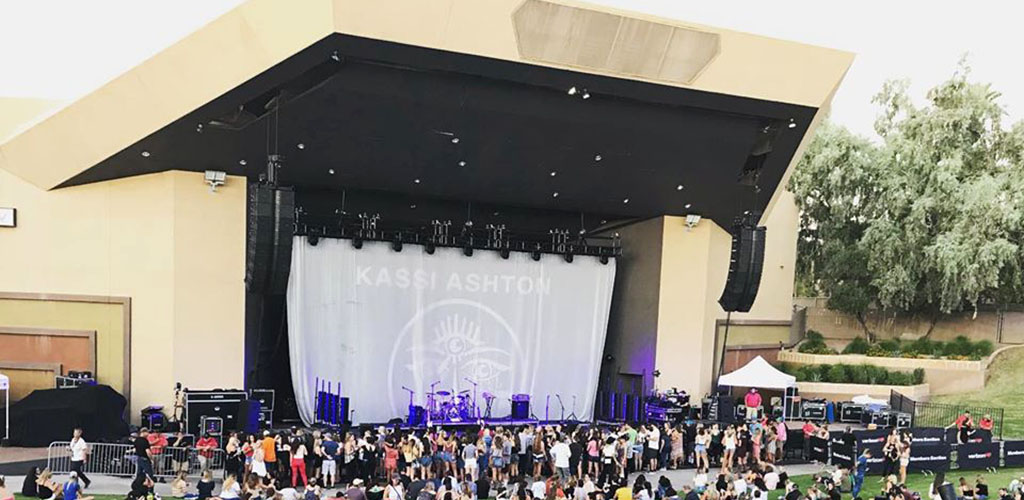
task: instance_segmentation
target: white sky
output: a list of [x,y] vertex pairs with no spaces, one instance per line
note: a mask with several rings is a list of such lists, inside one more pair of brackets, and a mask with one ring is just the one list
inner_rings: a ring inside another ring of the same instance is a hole
[[[875,111],[869,100],[887,78],[911,78],[914,95],[922,98],[926,89],[951,75],[961,54],[968,53],[975,80],[993,82],[1014,121],[1024,118],[1024,2],[1017,0],[928,0],[863,0],[855,2],[820,0],[589,0],[598,3],[660,16],[852,51],[858,56],[834,100],[833,120],[864,134],[871,134]],[[94,89],[240,3],[238,0],[0,0],[0,96],[33,97],[68,100]],[[419,1],[423,0],[364,0],[369,1]]]

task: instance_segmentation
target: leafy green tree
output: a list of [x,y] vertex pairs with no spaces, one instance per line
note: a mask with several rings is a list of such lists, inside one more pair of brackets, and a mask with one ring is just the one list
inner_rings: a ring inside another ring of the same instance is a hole
[[888,82],[873,100],[882,107],[875,126],[882,142],[874,143],[833,125],[823,125],[797,167],[789,184],[801,211],[798,268],[801,277],[829,297],[828,307],[857,317],[868,336],[872,337],[863,316],[873,306],[899,313],[922,313],[937,317],[983,303],[1021,302],[1024,250],[1024,122],[1006,128],[1002,122],[1005,112],[991,86],[969,81],[969,69],[962,63],[955,75],[928,92],[926,106],[915,105],[908,94],[906,82]]

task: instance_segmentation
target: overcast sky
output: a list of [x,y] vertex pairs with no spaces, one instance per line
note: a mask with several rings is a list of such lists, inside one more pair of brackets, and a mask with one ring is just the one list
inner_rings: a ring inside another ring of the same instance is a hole
[[[922,99],[926,89],[950,76],[962,54],[968,54],[975,79],[993,83],[1014,121],[1024,117],[1024,3],[1019,0],[924,1],[902,0],[839,2],[816,0],[736,1],[724,0],[590,0],[596,3],[689,21],[856,52],[856,60],[834,100],[832,119],[863,134],[871,134],[875,111],[869,100],[887,78],[910,78],[915,95]],[[240,3],[240,0],[0,0],[0,96],[35,97],[68,100],[90,91]],[[370,1],[418,1],[422,0],[365,0]]]

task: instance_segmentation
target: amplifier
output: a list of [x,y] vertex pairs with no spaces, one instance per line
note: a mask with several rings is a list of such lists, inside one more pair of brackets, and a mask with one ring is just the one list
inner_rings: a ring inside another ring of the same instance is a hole
[[201,421],[203,417],[216,417],[221,419],[223,430],[237,430],[236,419],[240,402],[246,400],[248,396],[245,391],[230,390],[194,391],[189,390],[184,393],[185,402],[184,413],[184,420],[186,425],[185,432],[190,434],[201,435],[202,431]]
[[826,416],[826,405],[824,402],[804,400],[801,406],[801,417],[806,420],[813,420],[818,421],[825,420]]
[[849,423],[860,423],[866,406],[850,402],[846,402],[841,406],[840,415],[840,422]]
[[898,428],[908,428],[912,426],[912,416],[910,413],[902,412],[894,412],[895,420],[895,426]]
[[275,393],[274,389],[258,389],[254,388],[249,390],[249,399],[253,399],[259,401],[263,410],[274,411],[274,407]]

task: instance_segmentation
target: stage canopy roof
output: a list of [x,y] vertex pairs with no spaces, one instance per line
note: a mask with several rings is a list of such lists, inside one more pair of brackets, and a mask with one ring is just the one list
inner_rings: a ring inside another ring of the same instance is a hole
[[[348,0],[250,0],[110,82],[0,143],[0,166],[45,190],[169,170],[217,170],[255,180],[265,169],[267,151],[284,155],[281,184],[331,193],[347,190],[348,211],[379,211],[385,217],[434,219],[430,204],[454,201],[485,204],[474,213],[502,222],[499,207],[518,207],[587,218],[587,225],[667,214],[700,214],[726,226],[745,209],[769,210],[807,138],[852,61],[850,53],[577,3],[539,0],[427,0],[401,3]],[[746,161],[767,126],[777,132],[759,177],[760,193],[737,182]]]
[[777,389],[784,389],[796,386],[796,380],[794,376],[786,374],[775,368],[759,355],[741,368],[720,377],[718,384],[735,387],[747,387]]

